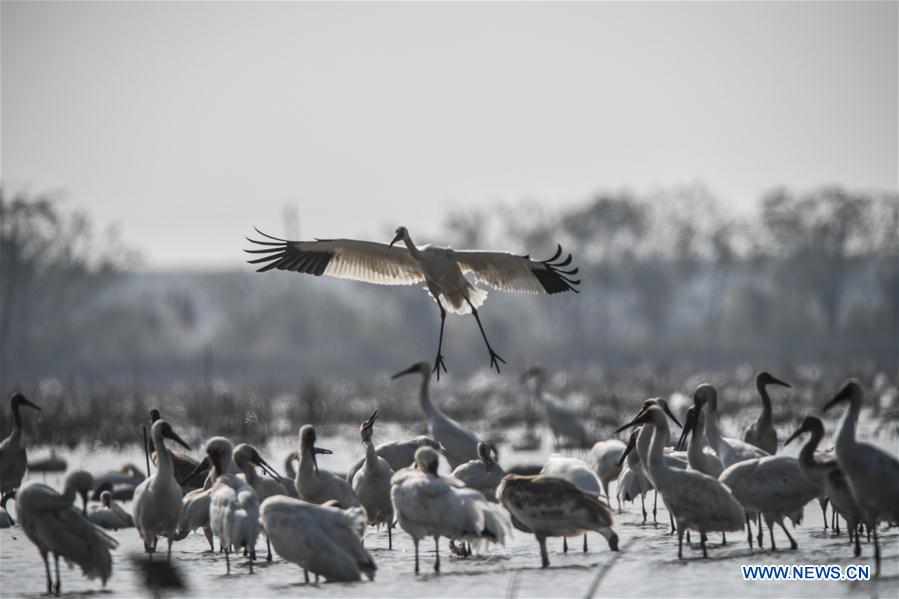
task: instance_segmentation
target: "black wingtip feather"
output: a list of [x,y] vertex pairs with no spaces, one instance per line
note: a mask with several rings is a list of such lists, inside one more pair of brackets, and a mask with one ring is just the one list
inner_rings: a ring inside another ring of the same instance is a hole
[[561,293],[567,291],[580,292],[575,287],[582,282],[579,280],[573,280],[564,275],[575,275],[578,271],[577,267],[567,271],[560,268],[569,265],[573,258],[570,252],[564,260],[560,262],[556,262],[562,255],[562,246],[558,243],[556,253],[549,259],[539,262],[544,268],[533,268],[532,271],[548,295],[551,294]]
[[243,251],[253,254],[263,254],[262,256],[246,261],[251,264],[263,264],[256,272],[264,272],[275,269],[311,274],[315,276],[322,276],[334,255],[333,251],[300,249],[300,243],[274,237],[265,233],[254,227],[257,233],[278,242],[264,241],[248,238],[249,242],[266,247]]

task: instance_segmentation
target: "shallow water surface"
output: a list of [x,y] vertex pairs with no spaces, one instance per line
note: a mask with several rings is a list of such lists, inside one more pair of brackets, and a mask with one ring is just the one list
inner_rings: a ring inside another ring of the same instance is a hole
[[[779,551],[748,549],[744,533],[730,533],[727,546],[720,546],[720,534],[710,534],[709,559],[703,561],[698,544],[685,549],[686,560],[677,560],[677,538],[668,534],[668,515],[659,501],[658,525],[643,524],[639,503],[626,505],[613,524],[620,537],[621,552],[611,552],[602,536],[589,534],[589,552],[582,553],[582,539],[569,539],[569,553],[562,553],[562,539],[549,540],[551,568],[541,570],[538,545],[532,536],[517,531],[507,546],[491,549],[487,555],[464,559],[449,555],[447,540],[441,540],[441,574],[433,573],[434,541],[421,542],[422,575],[414,575],[413,544],[401,529],[394,532],[394,550],[387,550],[387,531],[369,529],[365,540],[379,567],[374,582],[305,585],[301,568],[277,558],[266,564],[264,539],[260,537],[254,574],[249,574],[245,557],[232,558],[232,574],[226,577],[224,555],[210,552],[202,534],[194,534],[173,546],[172,558],[190,587],[178,595],[204,597],[258,597],[290,595],[336,597],[501,597],[582,597],[597,580],[596,596],[656,596],[661,597],[746,596],[899,597],[899,529],[882,529],[883,577],[877,582],[747,582],[742,579],[740,564],[871,564],[873,573],[872,545],[862,544],[863,557],[854,559],[847,536],[835,537],[823,531],[822,516],[816,501],[805,507],[806,521],[791,532],[801,548],[792,552],[782,530],[775,531]],[[38,596],[45,591],[44,567],[37,550],[19,528],[0,530],[0,590],[2,596]],[[121,545],[114,553],[114,574],[104,590],[99,581],[82,578],[79,570],[61,566],[63,594],[109,593],[127,597],[144,594],[135,565],[125,556],[141,554],[142,544],[134,528],[112,533]],[[101,472],[127,461],[144,464],[143,454],[136,448],[67,451],[69,467]],[[335,455],[320,458],[320,467],[343,471],[362,453],[357,444],[350,443],[346,434],[319,437],[320,445],[335,450]],[[276,464],[293,447],[294,440],[278,440],[269,445],[263,457]],[[547,451],[519,455],[507,449],[502,460],[505,465],[538,461]],[[50,475],[45,481],[58,486],[62,476]],[[41,473],[30,476],[42,480]],[[646,500],[651,507],[652,493]]]

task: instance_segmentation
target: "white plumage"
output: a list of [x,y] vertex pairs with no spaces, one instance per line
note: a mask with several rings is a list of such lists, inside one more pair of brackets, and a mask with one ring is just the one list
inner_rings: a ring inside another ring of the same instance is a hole
[[316,505],[300,500],[282,496],[268,498],[262,503],[260,511],[263,527],[276,552],[280,557],[333,582],[349,582],[359,580],[362,573],[372,579],[377,568],[373,559],[362,544],[358,531],[364,524],[364,517],[359,511],[345,512],[337,508]]
[[[457,251],[450,248],[427,245],[416,247],[407,229],[401,226],[397,228],[393,241],[388,245],[367,241],[344,239],[293,241],[276,238],[257,231],[271,241],[249,240],[263,248],[245,251],[262,255],[249,263],[263,264],[258,270],[262,272],[274,269],[327,276],[384,285],[410,285],[422,283],[439,305],[441,320],[440,338],[434,368],[439,377],[440,368],[446,370],[441,352],[445,312],[460,314],[471,313],[475,316],[490,355],[491,365],[499,371],[499,363],[505,361],[491,348],[476,310],[486,299],[487,293],[470,282],[465,275],[470,273],[479,281],[497,290],[538,294],[553,294],[575,290],[580,281],[569,278],[577,273],[577,268],[563,270],[571,261],[571,256],[560,262],[561,246],[550,260],[538,261],[504,252],[476,251]],[[406,248],[394,246],[401,240]]]
[[[415,451],[420,447],[425,446],[431,447],[445,455],[445,450],[440,443],[425,435],[419,435],[407,440],[384,443],[377,446],[375,451],[378,456],[386,460],[393,470],[397,471],[413,464]],[[356,462],[347,472],[347,481],[352,482],[357,471],[361,468],[365,461],[365,456]]]
[[344,479],[331,472],[319,469],[316,454],[331,454],[331,450],[315,447],[316,435],[314,428],[310,425],[305,425],[300,428],[299,467],[296,475],[295,486],[301,500],[320,505],[332,499],[343,509],[360,505],[351,484]]
[[495,490],[506,473],[498,463],[496,446],[491,443],[478,442],[478,459],[469,461],[453,469],[452,476],[463,483],[467,487],[474,489],[481,493],[489,500],[494,502],[498,501]]
[[363,466],[356,472],[352,481],[352,487],[365,511],[368,525],[377,526],[386,524],[388,531],[388,548],[392,550],[392,530],[394,518],[392,502],[390,495],[391,482],[394,472],[387,460],[377,455],[372,439],[374,421],[377,415],[377,409],[369,419],[360,425],[360,436],[365,449],[365,456]]
[[[610,501],[609,486],[611,482],[617,480],[622,471],[622,459],[627,445],[616,438],[603,441],[596,442],[590,450],[590,462],[602,485],[602,489],[607,501]],[[620,498],[619,501],[619,511],[620,509]]]
[[134,526],[133,517],[124,510],[112,497],[111,492],[106,490],[101,492],[100,498],[101,506],[93,506],[86,518],[92,523],[106,529],[118,530],[120,528],[129,528]]
[[717,400],[717,392],[714,387],[708,384],[701,384],[694,393],[694,402],[702,402],[706,411],[705,430],[708,443],[718,455],[724,468],[741,461],[760,458],[770,455],[767,451],[741,440],[722,436],[718,427]]

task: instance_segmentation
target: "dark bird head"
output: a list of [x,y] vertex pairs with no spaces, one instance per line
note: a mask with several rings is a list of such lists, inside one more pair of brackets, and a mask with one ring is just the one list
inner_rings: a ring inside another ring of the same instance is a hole
[[317,463],[317,454],[333,454],[331,450],[320,448],[315,446],[316,438],[316,434],[313,425],[305,424],[300,430],[300,454],[308,453],[311,457],[315,471],[319,471]]
[[429,363],[422,361],[414,364],[408,368],[393,375],[391,378],[396,379],[409,374],[419,374],[425,377],[430,377],[431,368]]
[[171,426],[167,421],[160,419],[153,423],[151,430],[151,434],[154,439],[158,437],[159,439],[166,438],[173,440],[189,451],[190,447],[180,436],[175,433]]
[[625,461],[628,455],[634,450],[636,446],[636,442],[639,435],[641,428],[637,427],[632,431],[625,449],[622,453],[618,463],[618,467],[621,468]]
[[436,475],[439,467],[439,453],[431,447],[421,447],[416,450],[414,457],[416,465],[420,471],[431,474]]
[[282,478],[271,465],[266,462],[261,456],[256,448],[246,443],[242,443],[234,448],[232,456],[233,462],[239,466],[248,463],[257,466],[277,480]]
[[703,405],[711,405],[710,410],[717,410],[717,392],[714,386],[707,383],[703,383],[697,387],[693,394],[694,405],[702,404]]
[[64,487],[67,491],[70,489],[77,493],[81,497],[83,506],[82,515],[86,515],[86,508],[88,500],[88,496],[93,486],[93,478],[91,474],[83,470],[76,470],[69,473],[65,478]]
[[377,416],[377,410],[374,411],[368,419],[360,424],[360,433],[363,443],[366,443],[371,440],[373,433],[373,426]]
[[396,243],[400,241],[404,241],[408,236],[408,229],[404,226],[398,226],[395,232],[395,235],[389,246],[389,247],[393,247]]
[[853,402],[857,401],[861,401],[863,395],[861,385],[858,380],[854,378],[850,378],[843,384],[837,392],[824,407],[822,411],[826,412],[836,405],[842,402],[847,401]]
[[812,415],[808,415],[803,420],[799,428],[792,433],[786,440],[784,444],[785,446],[805,432],[816,434],[820,437],[823,436],[824,429],[822,420],[816,416]]
[[686,440],[690,432],[695,429],[700,411],[702,406],[700,404],[692,406],[688,409],[684,426],[680,437],[675,447],[676,450],[681,451],[685,450],[686,446]]
[[766,371],[762,371],[757,374],[756,379],[756,387],[760,390],[769,385],[776,385],[791,388],[791,385],[778,379]]
[[41,408],[29,400],[21,393],[15,391],[10,397],[10,404],[13,411],[15,414],[17,412],[20,406],[26,406],[34,409],[41,412]]
[[227,473],[228,465],[232,461],[233,447],[229,440],[219,435],[208,440],[205,445],[205,450],[209,463],[215,468],[216,474],[220,476]]
[[161,418],[160,411],[156,408],[152,408],[149,412],[149,417],[151,425]]

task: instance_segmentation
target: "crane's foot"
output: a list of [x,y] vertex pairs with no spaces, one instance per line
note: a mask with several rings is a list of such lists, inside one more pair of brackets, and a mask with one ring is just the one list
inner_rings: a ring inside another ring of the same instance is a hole
[[506,365],[506,361],[497,354],[492,348],[488,348],[490,355],[490,367],[496,369],[497,373],[500,373],[500,369],[499,364],[500,362]]
[[448,373],[442,354],[438,353],[435,359],[434,367],[431,372],[436,374],[438,380],[439,380],[441,367],[444,373]]

